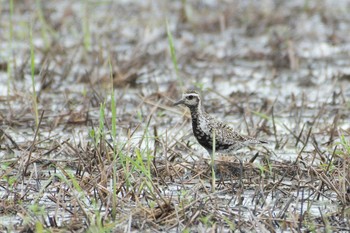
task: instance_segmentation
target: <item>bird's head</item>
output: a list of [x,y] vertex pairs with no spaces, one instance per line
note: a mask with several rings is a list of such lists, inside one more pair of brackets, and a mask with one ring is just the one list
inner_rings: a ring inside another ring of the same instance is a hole
[[189,90],[184,93],[181,99],[174,103],[174,106],[182,104],[190,108],[196,108],[200,103],[200,98],[199,93],[193,90]]

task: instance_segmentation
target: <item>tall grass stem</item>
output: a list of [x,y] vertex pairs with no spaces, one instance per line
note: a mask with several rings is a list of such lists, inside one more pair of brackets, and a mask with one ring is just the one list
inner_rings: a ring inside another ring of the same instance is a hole
[[37,127],[39,122],[38,108],[37,99],[37,95],[35,87],[35,60],[34,47],[32,31],[32,24],[30,27],[30,61],[31,75],[32,85],[33,97],[32,95],[33,101],[33,105],[35,116],[35,121]]
[[213,130],[213,142],[211,158],[211,164],[212,180],[212,192],[215,192],[215,184],[216,180],[215,171],[215,155],[216,141],[216,137],[215,130]]
[[176,75],[176,77],[178,81],[179,86],[183,89],[183,81],[179,75],[179,71],[175,48],[173,37],[169,27],[168,21],[166,19],[166,27],[168,39],[169,46],[172,62],[175,69]]
[[115,219],[116,217],[116,208],[117,204],[116,189],[116,184],[117,174],[116,176],[117,170],[117,165],[116,163],[118,151],[116,135],[117,133],[116,109],[115,96],[113,82],[113,71],[111,62],[109,57],[110,80],[111,78],[111,104],[112,120],[111,125],[112,123],[112,129],[111,133],[113,142],[113,150],[112,171],[112,200],[112,218]]

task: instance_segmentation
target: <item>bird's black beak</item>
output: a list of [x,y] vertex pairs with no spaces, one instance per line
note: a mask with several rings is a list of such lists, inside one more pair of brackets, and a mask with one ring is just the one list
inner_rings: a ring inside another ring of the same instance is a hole
[[179,100],[172,105],[174,106],[179,105],[184,103],[184,101],[185,100],[181,99]]

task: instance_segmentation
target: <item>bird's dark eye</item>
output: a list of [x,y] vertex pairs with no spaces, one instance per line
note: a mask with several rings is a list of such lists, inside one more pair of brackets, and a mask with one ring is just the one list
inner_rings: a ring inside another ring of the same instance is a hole
[[188,101],[189,100],[192,100],[193,98],[193,96],[191,95],[189,96],[187,96]]

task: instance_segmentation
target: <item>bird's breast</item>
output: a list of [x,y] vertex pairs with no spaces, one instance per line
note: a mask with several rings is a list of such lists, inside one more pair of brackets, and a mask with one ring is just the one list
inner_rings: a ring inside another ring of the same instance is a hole
[[210,150],[212,147],[212,138],[210,126],[209,126],[207,121],[205,119],[197,118],[193,118],[192,121],[192,126],[194,135],[199,143],[205,148]]
[[223,142],[224,137],[224,133],[222,128],[215,128],[215,124],[211,126],[210,121],[203,117],[199,117],[197,118],[193,118],[192,121],[193,133],[200,145],[201,145],[206,149],[210,151],[212,150],[213,146],[213,129],[214,127],[215,129],[215,150],[218,151],[224,151],[229,149],[233,146],[232,143],[228,143],[224,140]]

